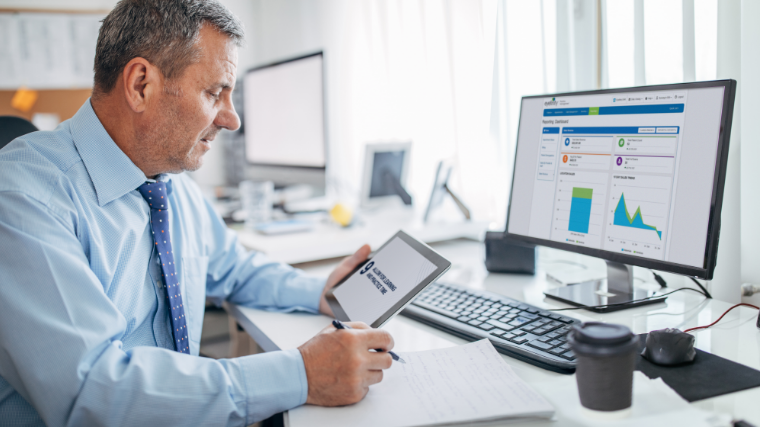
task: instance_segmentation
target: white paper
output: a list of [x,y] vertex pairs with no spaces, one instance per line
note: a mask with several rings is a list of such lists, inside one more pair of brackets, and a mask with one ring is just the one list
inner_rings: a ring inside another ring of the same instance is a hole
[[554,411],[550,403],[518,377],[486,339],[477,342],[450,348],[418,352],[400,353],[406,364],[394,362],[392,368],[385,371],[383,382],[370,387],[370,391],[362,401],[354,405],[336,408],[329,408],[307,405],[291,410],[289,414],[290,426],[374,426],[391,427],[433,425],[470,422],[484,420],[532,417],[550,417]]
[[16,89],[23,86],[33,89],[84,88],[92,88],[95,50],[102,14],[59,14],[37,13],[18,13],[16,14],[0,14],[0,89]]

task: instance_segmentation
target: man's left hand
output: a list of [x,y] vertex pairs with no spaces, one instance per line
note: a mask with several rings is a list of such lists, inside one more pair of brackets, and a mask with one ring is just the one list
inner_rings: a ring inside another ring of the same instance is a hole
[[319,311],[324,314],[334,318],[334,315],[325,298],[326,292],[333,287],[348,274],[352,272],[358,265],[367,259],[371,251],[370,246],[365,244],[351,256],[345,258],[328,277],[327,281],[320,298]]

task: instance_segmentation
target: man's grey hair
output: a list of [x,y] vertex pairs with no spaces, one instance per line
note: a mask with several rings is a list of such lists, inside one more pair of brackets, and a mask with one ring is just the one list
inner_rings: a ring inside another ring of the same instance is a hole
[[179,77],[186,68],[198,59],[199,49],[196,45],[202,26],[207,23],[231,39],[240,47],[244,41],[244,29],[239,20],[224,6],[215,0],[121,0],[105,18],[99,31],[94,66],[94,96],[108,93],[113,89],[126,64],[135,57],[142,57],[157,67],[167,79]]

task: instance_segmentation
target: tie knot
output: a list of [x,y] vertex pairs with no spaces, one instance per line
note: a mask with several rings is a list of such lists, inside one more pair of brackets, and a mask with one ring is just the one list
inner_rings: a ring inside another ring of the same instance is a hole
[[150,209],[168,210],[169,206],[167,190],[167,185],[163,182],[147,182],[137,188],[137,189],[149,205]]

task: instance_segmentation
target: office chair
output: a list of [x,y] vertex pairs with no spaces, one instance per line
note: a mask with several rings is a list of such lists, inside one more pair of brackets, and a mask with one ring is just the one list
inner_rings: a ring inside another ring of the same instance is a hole
[[0,149],[1,149],[17,137],[39,130],[32,123],[23,118],[14,116],[0,116]]

